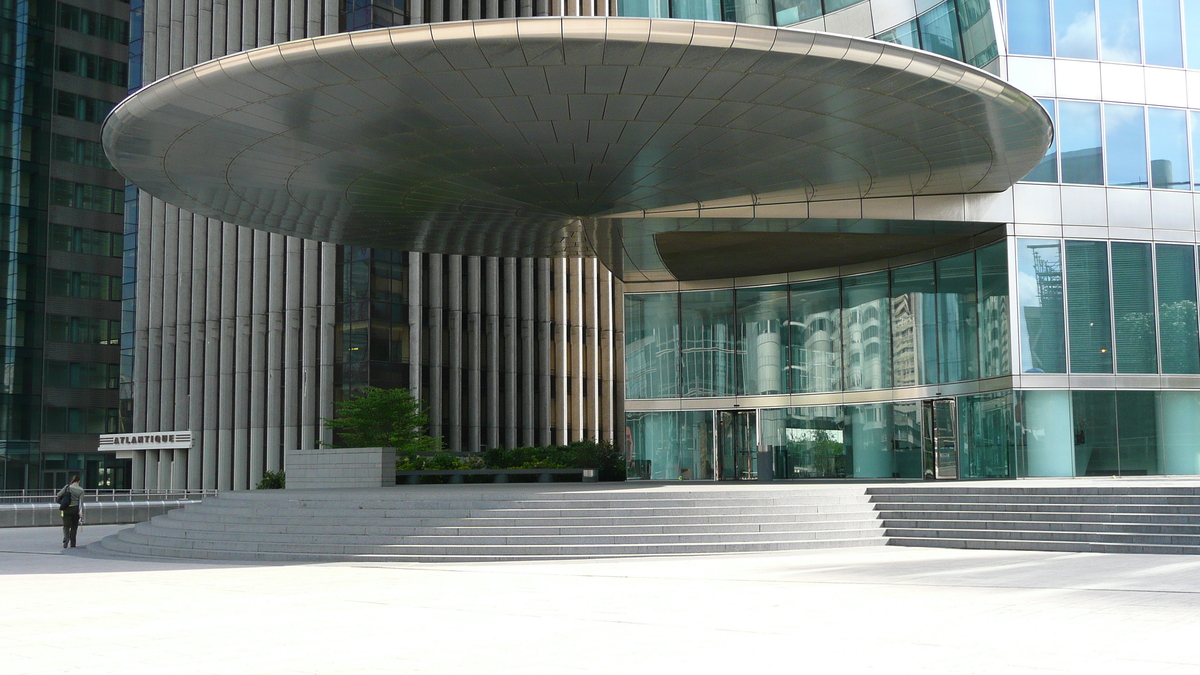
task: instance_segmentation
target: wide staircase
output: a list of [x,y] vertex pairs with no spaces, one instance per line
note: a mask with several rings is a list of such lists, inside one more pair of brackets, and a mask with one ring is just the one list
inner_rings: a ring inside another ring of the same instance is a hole
[[436,562],[520,560],[723,553],[881,545],[885,543],[876,513],[863,486],[657,486],[512,485],[410,486],[377,490],[273,491],[231,492],[141,523],[90,546],[89,551],[108,555],[208,560]]
[[1129,484],[1107,486],[1090,484],[1040,486],[1033,481],[1017,483],[921,484],[871,487],[867,490],[883,524],[889,545],[1088,552],[1200,554],[1200,486]]

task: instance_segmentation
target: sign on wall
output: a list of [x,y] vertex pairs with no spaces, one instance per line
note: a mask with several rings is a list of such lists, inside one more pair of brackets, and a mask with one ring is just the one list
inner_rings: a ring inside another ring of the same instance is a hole
[[108,452],[130,450],[185,449],[192,448],[192,433],[188,431],[171,431],[167,432],[147,432],[116,434],[103,434],[99,436],[98,450]]

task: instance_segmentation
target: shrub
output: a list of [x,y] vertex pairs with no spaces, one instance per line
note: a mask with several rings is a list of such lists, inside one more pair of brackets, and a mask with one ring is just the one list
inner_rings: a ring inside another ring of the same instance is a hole
[[486,451],[483,459],[487,468],[505,469],[514,468],[599,468],[599,481],[622,481],[626,479],[624,459],[611,443],[587,440],[574,442],[564,446],[522,447],[509,449],[497,448]]
[[282,489],[286,487],[286,478],[284,470],[278,471],[269,471],[265,472],[261,480],[255,485],[255,489]]

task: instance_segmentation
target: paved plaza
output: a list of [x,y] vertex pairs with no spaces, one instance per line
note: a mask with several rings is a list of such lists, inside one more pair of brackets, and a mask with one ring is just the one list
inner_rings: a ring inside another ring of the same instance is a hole
[[[763,554],[553,562],[430,564],[219,565],[115,560],[58,550],[59,531],[53,528],[0,529],[0,672],[9,675],[45,673],[133,674],[404,673],[538,674],[589,673],[1196,673],[1200,668],[1200,557],[948,550],[886,547]],[[97,525],[81,530],[80,547],[122,527]]]

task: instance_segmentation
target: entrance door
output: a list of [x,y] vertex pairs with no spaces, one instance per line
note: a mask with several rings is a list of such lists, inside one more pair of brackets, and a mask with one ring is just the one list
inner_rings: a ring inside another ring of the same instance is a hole
[[756,480],[758,476],[758,452],[756,411],[717,411],[718,469],[718,479],[723,480]]
[[923,474],[926,479],[958,479],[958,423],[955,399],[935,399],[923,402],[923,433],[924,465]]

